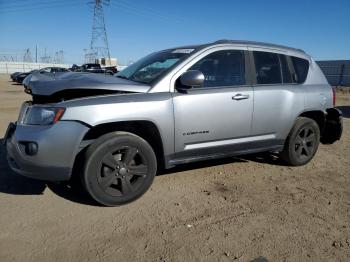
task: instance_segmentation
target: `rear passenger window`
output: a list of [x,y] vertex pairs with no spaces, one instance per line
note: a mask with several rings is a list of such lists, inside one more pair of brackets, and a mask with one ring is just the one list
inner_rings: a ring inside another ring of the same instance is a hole
[[280,59],[282,71],[283,83],[289,84],[287,83],[293,83],[292,76],[288,65],[287,58],[285,55],[280,55]]
[[280,63],[279,61],[278,54],[266,52],[254,51],[253,53],[255,62],[255,66],[257,78],[257,84],[280,84],[282,83],[282,79]]
[[197,70],[201,71],[205,75],[205,80],[203,86],[204,87],[236,86],[242,85],[246,85],[245,73],[245,60],[244,51],[238,50],[226,50],[222,51],[218,51],[210,54],[199,61],[190,68],[190,70]]
[[309,62],[308,60],[296,57],[291,57],[294,68],[296,75],[296,81],[297,83],[301,83],[305,82],[306,78],[308,74],[309,66]]

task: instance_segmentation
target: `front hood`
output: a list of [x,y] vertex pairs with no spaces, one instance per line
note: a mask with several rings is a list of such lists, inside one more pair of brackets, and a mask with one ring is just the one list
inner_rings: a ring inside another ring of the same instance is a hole
[[69,90],[104,90],[120,92],[131,92],[146,93],[152,86],[123,79],[112,76],[103,75],[99,74],[75,72],[67,72],[65,73],[49,73],[45,74],[35,73],[31,78],[28,84],[27,91],[33,95],[44,96],[50,96],[62,91]]

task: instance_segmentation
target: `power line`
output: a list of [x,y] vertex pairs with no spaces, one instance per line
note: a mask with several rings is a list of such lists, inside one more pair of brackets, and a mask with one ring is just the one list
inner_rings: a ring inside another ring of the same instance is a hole
[[150,8],[142,8],[135,5],[129,5],[131,4],[124,1],[120,0],[114,5],[112,5],[112,8],[121,12],[125,12],[145,18],[154,20],[167,22],[175,24],[180,24],[187,25],[193,22],[193,21],[167,13],[165,14],[161,14],[160,12]]
[[83,4],[82,0],[76,0],[77,2],[70,3],[69,1],[64,1],[60,0],[60,1],[42,3],[38,3],[16,7],[2,8],[0,9],[0,13],[13,13],[31,11],[41,11],[45,9],[53,8],[64,7],[69,6],[70,7],[74,5],[77,6],[77,5],[81,5]]
[[49,2],[44,2],[41,0],[31,0],[33,1],[28,1],[24,3],[22,2],[5,2],[1,3],[1,9],[11,8],[26,7],[30,7],[34,5],[41,4],[48,4],[58,2],[66,2],[63,0],[52,0]]
[[124,0],[120,0],[116,3],[123,4],[125,5],[123,6],[127,6],[130,8],[137,9],[149,14],[158,16],[167,20],[175,20],[178,22],[183,22],[187,23],[191,21],[192,20],[182,17],[178,16],[170,12],[166,11],[157,10],[148,6],[143,6],[141,7],[136,4],[134,3],[136,2],[132,2]]

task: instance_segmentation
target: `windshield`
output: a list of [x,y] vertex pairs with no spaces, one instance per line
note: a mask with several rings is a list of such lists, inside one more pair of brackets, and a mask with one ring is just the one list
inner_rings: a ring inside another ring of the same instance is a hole
[[160,78],[162,76],[168,71],[174,67],[180,62],[187,58],[195,49],[173,49],[154,53],[143,58],[119,72],[114,76],[142,83],[149,84]]

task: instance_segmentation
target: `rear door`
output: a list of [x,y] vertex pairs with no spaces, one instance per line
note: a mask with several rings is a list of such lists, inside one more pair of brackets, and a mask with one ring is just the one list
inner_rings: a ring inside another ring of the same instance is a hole
[[283,141],[287,136],[294,123],[295,117],[304,108],[304,98],[303,91],[300,85],[293,83],[293,73],[290,66],[291,62],[289,57],[281,52],[274,52],[270,50],[259,49],[250,52],[253,67],[254,83],[254,108],[252,124],[252,136],[261,137],[260,143],[255,143],[256,146],[272,146],[276,144],[283,144]]
[[[249,75],[247,67],[248,55],[247,51],[243,50],[233,50],[229,49],[212,52],[204,57],[187,69],[190,70],[199,70],[205,75],[205,81],[203,87],[197,88],[193,88],[185,92],[179,92],[175,91],[173,98],[175,121],[175,149],[178,157],[186,157],[194,155],[199,158],[202,155],[217,154],[221,154],[227,151],[235,151],[245,140],[250,134],[251,123],[253,108],[253,90],[251,86],[247,84]],[[179,84],[179,80],[176,80],[175,86]]]

